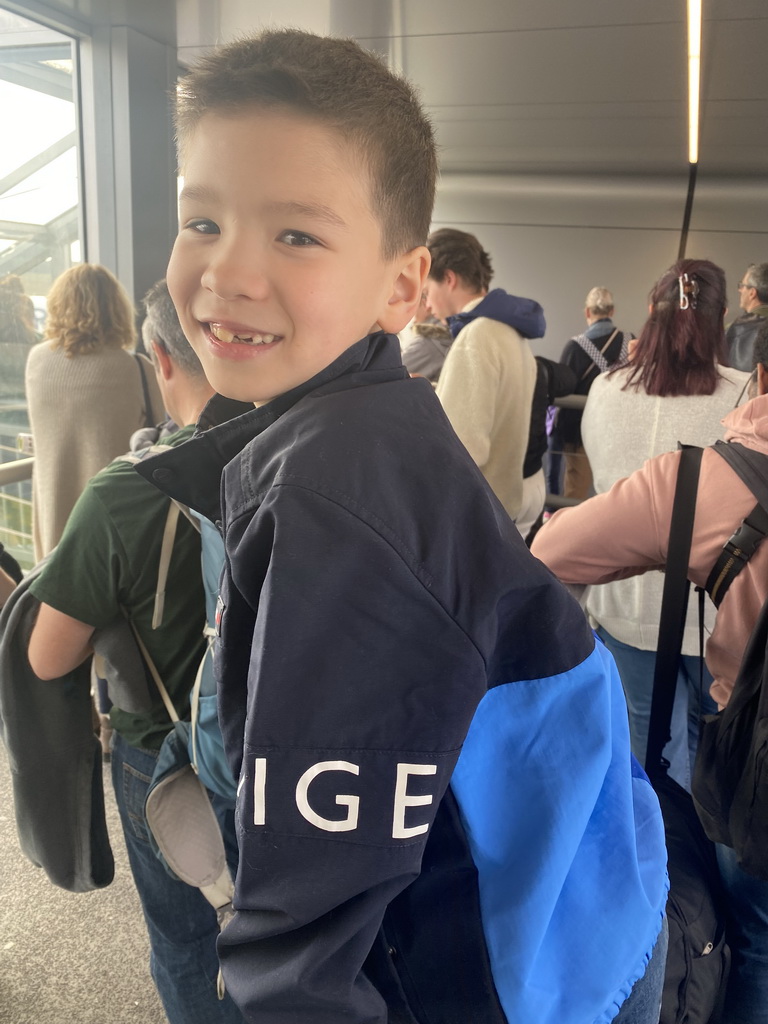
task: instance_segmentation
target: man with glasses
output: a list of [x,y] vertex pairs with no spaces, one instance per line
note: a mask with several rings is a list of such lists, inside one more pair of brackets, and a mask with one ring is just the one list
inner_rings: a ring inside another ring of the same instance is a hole
[[730,365],[738,370],[752,371],[754,364],[753,352],[755,339],[762,324],[768,317],[768,262],[758,264],[751,264],[745,272],[738,286],[740,308],[743,312],[729,326],[726,333]]

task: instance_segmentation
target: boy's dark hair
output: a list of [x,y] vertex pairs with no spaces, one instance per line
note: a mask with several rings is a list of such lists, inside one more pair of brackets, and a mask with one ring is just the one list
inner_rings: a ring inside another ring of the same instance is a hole
[[143,341],[148,354],[154,359],[151,342],[156,341],[180,369],[190,377],[197,378],[204,376],[204,371],[199,359],[189,343],[181,328],[176,310],[164,279],[153,284],[144,297],[143,302],[146,315],[141,328]]
[[758,363],[768,370],[768,319],[763,318],[755,338],[753,354],[755,367]]
[[424,243],[428,232],[434,199],[437,162],[432,128],[411,86],[388,69],[382,59],[351,40],[321,37],[298,30],[272,30],[217,48],[200,59],[178,85],[175,121],[180,157],[199,120],[208,112],[238,113],[255,106],[265,109],[290,111],[328,125],[355,147],[371,177],[371,207],[381,224],[383,257],[391,258]]
[[469,286],[479,292],[486,291],[493,276],[493,270],[490,257],[474,235],[454,228],[441,228],[432,233],[426,242],[432,259],[429,276],[437,282],[444,280],[447,271],[451,270],[456,274]]

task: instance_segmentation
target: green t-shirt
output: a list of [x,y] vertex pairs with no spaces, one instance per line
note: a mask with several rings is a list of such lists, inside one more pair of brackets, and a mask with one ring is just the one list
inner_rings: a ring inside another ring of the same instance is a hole
[[[188,714],[188,698],[204,648],[203,633],[205,609],[201,572],[199,536],[183,514],[179,519],[167,582],[163,622],[156,631],[151,628],[162,537],[170,500],[138,474],[131,463],[116,460],[91,480],[75,506],[60,541],[31,590],[40,601],[99,630],[122,618],[121,607],[125,608],[143,640],[181,718]],[[157,750],[172,724],[158,692],[151,713],[129,714],[113,706],[110,716],[114,728],[133,746]],[[175,446],[187,440],[195,428],[189,425],[164,441]]]

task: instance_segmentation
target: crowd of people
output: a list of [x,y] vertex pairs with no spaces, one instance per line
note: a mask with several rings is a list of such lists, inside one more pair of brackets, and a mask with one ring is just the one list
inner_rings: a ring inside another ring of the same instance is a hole
[[[204,56],[179,88],[176,122],[181,167],[180,230],[166,276],[144,298],[146,358],[136,355],[133,304],[108,269],[85,263],[67,270],[51,288],[44,337],[36,341],[17,285],[5,289],[19,308],[35,459],[33,499],[37,567],[19,584],[2,574],[0,720],[22,781],[40,752],[27,743],[29,721],[58,717],[71,695],[92,688],[91,655],[105,681],[98,707],[110,720],[112,780],[132,871],[150,936],[152,973],[170,1024],[252,1021],[482,1024],[658,1024],[668,943],[666,850],[659,802],[643,770],[669,522],[680,443],[709,446],[722,437],[768,455],[768,264],[749,265],[739,287],[743,310],[727,330],[725,273],[709,260],[680,259],[650,289],[648,318],[636,338],[615,325],[612,292],[593,286],[584,300],[585,330],[567,341],[559,362],[533,354],[547,327],[541,304],[492,286],[492,258],[475,236],[452,227],[429,232],[437,162],[431,127],[409,85],[357,44],[290,30],[240,40]],[[227,857],[230,906],[173,875],[153,844],[148,798],[179,734],[175,718],[193,723],[190,756],[197,766],[196,731],[216,733],[225,755],[222,785],[202,773]],[[700,672],[696,624],[684,636],[668,757],[672,778],[689,790],[700,718],[727,705],[749,631],[768,595],[762,547],[707,621],[706,667]],[[768,1004],[768,884],[746,874],[728,847],[719,847],[733,963],[720,1024],[762,1024]],[[705,452],[689,573],[699,585],[755,499],[717,454]],[[58,753],[51,782],[73,799],[101,761],[97,744],[83,774],[80,749]],[[46,866],[95,844],[86,822],[62,821],[58,843],[41,846]],[[559,489],[558,454],[564,458],[564,495],[582,502],[543,521],[548,473]],[[22,817],[36,837],[51,810],[19,783]],[[197,708],[213,658],[219,711],[204,724]],[[550,412],[557,397],[585,395],[585,409]],[[584,610],[555,576],[568,585],[589,584]]]

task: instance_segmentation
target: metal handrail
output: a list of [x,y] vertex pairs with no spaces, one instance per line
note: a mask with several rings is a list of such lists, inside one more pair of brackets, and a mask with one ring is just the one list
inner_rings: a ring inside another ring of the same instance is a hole
[[[34,456],[0,464],[0,487],[31,479],[34,462]],[[554,405],[563,408],[583,408],[586,401],[586,396],[578,395],[570,395],[555,399]],[[565,504],[570,504],[572,500],[561,498],[563,496],[547,495],[547,504],[556,505],[563,508]]]
[[573,409],[584,409],[587,399],[587,395],[571,394],[559,398],[555,398],[553,404],[557,407]]
[[29,457],[22,459],[0,464],[0,487],[24,481],[31,479],[34,462],[34,457]]

